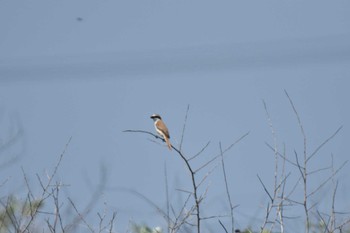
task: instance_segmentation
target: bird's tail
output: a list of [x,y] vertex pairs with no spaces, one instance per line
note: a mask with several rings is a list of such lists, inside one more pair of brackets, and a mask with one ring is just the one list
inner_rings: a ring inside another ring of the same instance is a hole
[[172,151],[172,147],[171,144],[169,140],[169,138],[165,137],[164,138],[166,143],[170,151],[171,149]]

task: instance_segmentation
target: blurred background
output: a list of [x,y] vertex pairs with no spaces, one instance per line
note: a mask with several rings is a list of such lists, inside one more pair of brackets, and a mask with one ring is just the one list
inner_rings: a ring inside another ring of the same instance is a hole
[[[265,217],[265,209],[269,199],[256,175],[261,177],[268,189],[272,190],[275,164],[274,153],[266,144],[275,145],[263,103],[265,100],[275,132],[277,149],[291,159],[295,159],[294,151],[303,156],[303,138],[295,115],[284,90],[288,92],[300,116],[307,138],[307,153],[311,153],[341,126],[342,130],[318,152],[311,162],[310,170],[328,167],[333,160],[336,169],[349,159],[348,145],[350,136],[349,126],[350,72],[350,1],[344,1],[189,1],[48,1],[0,1],[0,155],[1,199],[13,194],[24,200],[28,192],[27,183],[32,187],[32,192],[39,196],[41,188],[36,175],[44,177],[52,172],[67,142],[71,139],[58,169],[56,179],[65,184],[61,198],[63,208],[69,208],[68,196],[82,212],[88,206],[87,219],[94,225],[98,224],[97,211],[117,212],[115,232],[128,232],[132,223],[166,227],[166,223],[158,211],[134,192],[139,192],[164,210],[167,205],[165,175],[166,168],[170,203],[178,210],[186,196],[178,189],[191,190],[188,170],[175,151],[169,152],[162,143],[155,143],[149,135],[123,132],[129,128],[154,132],[153,121],[148,117],[154,113],[160,114],[168,126],[173,144],[177,148],[181,140],[186,113],[189,106],[183,145],[183,153],[189,157],[197,153],[210,141],[209,146],[192,165],[196,168],[219,153],[219,142],[225,148],[249,131],[247,136],[226,153],[225,161],[228,183],[233,203],[236,228],[248,228],[259,229]],[[229,213],[222,171],[219,165],[207,179],[201,192],[208,188],[202,211],[203,216],[223,216]],[[349,211],[350,170],[347,165],[335,177],[339,182],[336,207],[339,212]],[[328,212],[331,204],[332,184],[328,182],[311,200],[321,212]],[[286,210],[288,216],[295,217],[286,221],[286,228],[290,233],[303,229],[303,213],[300,205]],[[224,232],[217,219],[229,226],[230,218],[216,217],[203,222],[204,232]],[[310,191],[332,174],[329,169],[310,177]],[[299,178],[299,170],[290,165],[289,190]],[[202,176],[218,164],[219,159],[197,176]],[[295,199],[302,200],[301,188],[295,192]],[[87,232],[86,226],[81,223],[80,232]],[[24,173],[29,181],[25,182]]]

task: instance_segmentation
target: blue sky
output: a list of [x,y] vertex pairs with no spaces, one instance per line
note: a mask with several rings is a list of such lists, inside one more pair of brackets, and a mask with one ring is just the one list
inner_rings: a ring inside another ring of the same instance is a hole
[[[295,116],[284,93],[286,89],[293,100],[303,122],[308,139],[310,153],[340,126],[344,126],[341,132],[324,148],[312,164],[312,169],[329,165],[332,152],[337,166],[348,159],[349,118],[350,30],[349,2],[307,1],[282,2],[278,1],[223,2],[199,1],[132,1],[124,2],[64,1],[60,2],[42,1],[28,2],[2,1],[0,9],[0,100],[2,141],[9,137],[19,123],[23,128],[22,142],[15,145],[24,148],[19,161],[2,171],[1,177],[11,177],[2,196],[13,191],[24,194],[21,166],[36,185],[35,176],[53,168],[68,139],[72,139],[59,171],[59,179],[70,186],[65,191],[82,209],[89,199],[89,193],[97,187],[101,165],[106,171],[109,190],[105,189],[95,209],[101,209],[105,200],[110,209],[118,211],[117,232],[125,232],[130,221],[156,226],[165,224],[153,208],[135,196],[117,190],[124,188],[137,190],[156,202],[160,207],[165,207],[164,163],[167,167],[172,201],[176,204],[181,195],[176,189],[189,187],[188,172],[176,154],[153,142],[146,135],[122,133],[126,129],[139,129],[153,131],[153,123],[149,116],[154,113],[160,113],[167,124],[175,146],[179,144],[187,105],[190,107],[183,149],[189,156],[196,153],[210,140],[210,145],[200,161],[218,154],[220,141],[225,147],[247,132],[248,136],[230,151],[227,158],[228,177],[234,203],[241,205],[235,211],[237,226],[243,228],[250,224],[259,226],[267,198],[257,178],[257,173],[271,186],[273,175],[273,153],[266,147],[265,142],[273,143],[262,101],[266,101],[276,132],[278,145],[281,150],[285,143],[287,155],[293,157],[295,151],[302,153],[302,139]],[[205,215],[225,214],[229,209],[224,205],[225,195],[221,171],[217,168],[208,179],[209,190],[205,205]],[[339,208],[349,209],[349,170],[346,166],[339,174]],[[328,186],[314,200],[321,200],[320,209],[327,209]],[[312,179],[315,185],[325,177],[320,175]],[[299,171],[291,169],[295,180]],[[205,225],[208,229],[212,226],[210,221]],[[297,226],[289,224],[290,230]]]

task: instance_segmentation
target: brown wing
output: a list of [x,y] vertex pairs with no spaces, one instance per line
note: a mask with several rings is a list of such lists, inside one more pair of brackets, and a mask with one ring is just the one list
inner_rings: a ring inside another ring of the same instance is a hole
[[156,123],[156,127],[168,138],[170,138],[170,135],[166,126],[162,120],[158,120]]

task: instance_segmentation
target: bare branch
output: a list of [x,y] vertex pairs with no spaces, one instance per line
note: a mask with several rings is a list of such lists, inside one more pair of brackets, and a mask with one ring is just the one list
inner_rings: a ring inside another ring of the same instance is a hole
[[308,172],[308,175],[310,175],[318,173],[326,170],[330,170],[331,168],[331,166],[327,166],[329,167],[320,168],[310,172]]
[[188,159],[188,161],[192,161],[190,160],[194,159],[201,154],[202,154],[205,149],[209,146],[210,142],[209,140],[206,145],[197,153],[193,156]]
[[157,139],[161,139],[161,140],[165,141],[163,138],[155,134],[148,131],[142,130],[124,130],[123,132],[139,133],[143,133],[148,134],[156,138]]
[[190,105],[188,105],[187,108],[185,116],[183,128],[181,136],[181,142],[180,140],[179,150],[181,151],[182,149],[183,141],[185,133],[186,125],[188,116],[189,108],[190,110]]
[[340,230],[340,232],[344,232],[342,230],[344,226],[350,224],[350,218],[346,220],[345,221],[335,228],[335,230]]
[[[41,198],[40,196],[39,202],[36,207],[32,211],[30,215],[30,219],[25,226],[24,225],[23,232],[29,231],[28,230],[34,219],[39,210],[39,208],[47,198],[51,196],[53,194],[50,192],[48,192],[49,187],[50,187],[53,180],[57,172],[62,160],[71,141],[72,137],[70,137],[64,148],[64,149],[59,158],[58,162],[57,162],[51,175],[49,176],[48,177],[48,181],[46,185],[43,185],[43,184],[39,178],[39,181],[41,186],[43,190],[42,191]],[[30,203],[32,202],[29,199]],[[30,188],[29,191],[30,193]]]
[[[297,167],[298,165],[292,161],[290,160],[284,155],[279,152],[276,153],[283,159],[289,163]],[[265,141],[265,145],[273,151],[274,151],[274,147],[273,147],[269,144],[266,142]]]
[[[189,172],[190,172],[192,185],[193,191],[193,195],[195,203],[196,213],[197,229],[197,233],[200,233],[200,220],[201,222],[200,213],[200,200],[198,197],[198,187],[196,183],[195,174],[196,173],[193,169],[188,160],[181,151],[172,145],[171,146],[178,154],[181,158],[185,164]],[[164,139],[150,132],[142,130],[126,130],[122,132],[134,132],[145,133],[153,136],[157,139],[159,139],[164,140]]]
[[193,193],[194,192],[190,191],[184,189],[176,188],[178,189],[174,189],[176,190],[184,193],[193,195]]
[[273,198],[267,189],[265,185],[258,174],[257,175],[257,176],[260,182],[264,189],[264,190],[269,197],[271,202],[275,201],[274,200]]
[[4,181],[0,184],[0,188],[6,184],[10,178],[8,176],[7,178],[3,180]]
[[5,140],[1,140],[0,143],[0,153],[4,152],[15,145],[17,143],[21,143],[21,150],[18,152],[14,154],[9,155],[7,159],[0,164],[0,170],[1,170],[8,167],[18,161],[21,156],[23,153],[24,149],[23,132],[23,128],[19,119],[16,117],[14,125],[12,125],[15,131],[10,137]]
[[313,156],[317,154],[318,151],[332,139],[338,134],[343,127],[344,126],[340,126],[335,132],[322,143],[318,146],[312,154],[308,157],[306,162],[308,162]]
[[114,222],[117,214],[116,212],[113,212],[112,217],[109,223],[110,227],[109,229],[109,233],[112,233],[113,231]]
[[203,176],[202,180],[198,183],[197,187],[200,187],[202,184],[213,171],[217,168],[218,164],[217,164],[210,169],[212,170],[210,170]]
[[318,186],[314,191],[310,192],[307,196],[309,197],[313,195],[319,190],[334,177],[346,164],[347,162],[346,160],[333,174]]
[[171,228],[170,221],[171,221],[169,215],[170,217],[170,208],[169,195],[168,180],[167,169],[166,162],[164,162],[164,171],[165,183],[165,187],[166,203],[166,211],[167,223],[167,227],[168,233],[170,233],[170,226]]
[[69,201],[72,206],[82,222],[86,225],[91,232],[94,233],[94,230],[90,224],[86,222],[84,215],[79,212],[73,201],[69,198],[68,199]]
[[219,143],[219,147],[221,156],[222,172],[223,170],[224,181],[225,185],[226,193],[228,200],[230,208],[231,225],[231,229],[232,233],[234,232],[234,223],[233,208],[234,208],[232,203],[231,196],[230,194],[228,185],[226,172],[225,167],[224,159],[221,143]]
[[226,228],[222,222],[221,223],[220,218],[218,221],[222,228],[224,229],[225,233],[229,233],[228,232]]
[[324,228],[325,226],[324,232],[332,232],[329,228],[329,221],[325,221],[325,220],[319,211],[316,211],[318,216],[321,220],[322,224],[323,222]]
[[176,214],[174,209],[172,207],[172,211],[175,217],[174,224],[173,222],[173,226],[171,229],[172,231],[170,232],[177,232],[180,228],[180,227],[186,223],[187,223],[187,220],[192,214],[195,209],[195,208],[193,205],[187,213],[185,213],[185,209],[188,203],[190,198],[193,195],[189,194],[186,199],[182,206],[181,210],[180,210],[179,214]]
[[274,144],[273,150],[274,152],[275,158],[275,162],[274,179],[274,188],[276,191],[277,187],[277,183],[278,167],[278,155],[277,140],[275,130],[273,126],[271,118],[266,105],[265,101],[263,101],[263,103],[265,111],[271,132]]
[[[223,150],[223,154],[224,154],[234,146],[247,136],[249,135],[249,132],[247,132],[230,145],[227,148]],[[195,170],[195,173],[202,169],[220,157],[221,157],[221,154],[218,154],[218,155],[211,159],[209,161],[205,163]]]
[[332,177],[333,189],[332,201],[331,212],[330,222],[331,220],[331,229],[335,228],[336,224],[335,217],[335,199],[338,186],[338,181],[335,182],[334,177],[334,158],[332,153],[331,158]]
[[79,215],[71,220],[71,223],[67,225],[69,225],[69,232],[75,232],[78,225],[83,219],[80,217],[82,216],[86,216],[91,210],[96,203],[98,203],[96,201],[100,196],[103,189],[104,191],[106,184],[107,180],[105,170],[102,165],[100,168],[100,175],[98,184],[94,191],[93,191],[89,201],[88,203],[80,213],[81,216],[79,216]]
[[141,193],[137,191],[132,189],[122,188],[116,188],[115,190],[127,192],[132,194],[142,199],[147,203],[157,210],[158,212],[162,214],[162,216],[166,221],[171,220],[170,216],[168,216],[166,212],[165,212],[156,204],[150,199]]
[[296,151],[294,149],[294,152],[296,160],[297,163],[296,163],[301,175],[302,179],[305,180],[306,179],[305,176],[304,171],[304,167],[301,167],[300,163],[299,162],[298,156]]
[[[299,115],[295,107],[293,102],[288,93],[286,90],[284,90],[287,97],[290,103],[290,105],[291,105],[296,117],[297,117],[297,119],[299,126],[300,129],[304,140],[304,154],[305,156],[307,152],[306,151],[306,136],[301,120]],[[305,162],[307,162],[307,160],[305,157]]]

